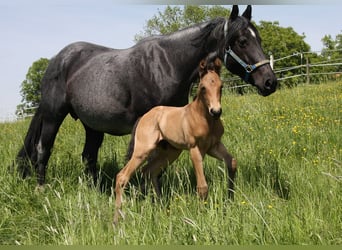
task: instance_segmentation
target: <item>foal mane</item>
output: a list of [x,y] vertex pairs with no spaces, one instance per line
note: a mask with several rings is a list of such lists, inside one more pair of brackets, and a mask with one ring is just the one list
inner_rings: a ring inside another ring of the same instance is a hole
[[209,71],[215,71],[220,77],[221,66],[222,68],[222,63],[220,59],[218,58],[216,53],[210,53],[208,57],[202,60],[199,65],[199,73],[200,79],[204,77]]
[[[210,71],[215,71],[220,77],[221,66],[222,68],[222,63],[220,59],[218,58],[216,53],[210,53],[208,57],[202,60],[199,65],[199,72],[200,80]],[[199,94],[199,87],[196,94],[193,98],[193,101],[195,101]]]

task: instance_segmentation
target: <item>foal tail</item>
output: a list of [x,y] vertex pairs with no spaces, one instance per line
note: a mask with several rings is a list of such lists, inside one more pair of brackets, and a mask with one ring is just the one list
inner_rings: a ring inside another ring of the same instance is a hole
[[135,123],[132,130],[131,137],[128,148],[126,154],[125,158],[126,162],[128,162],[132,156],[134,151],[135,139],[136,128],[141,118],[140,116]]
[[42,126],[42,114],[41,109],[39,106],[34,116],[31,121],[28,131],[25,138],[23,147],[21,149],[17,155],[17,158],[16,158],[18,166],[19,173],[21,174],[23,178],[30,174],[30,162],[33,166],[36,164],[37,160],[37,151],[36,147],[38,143],[41,134]]

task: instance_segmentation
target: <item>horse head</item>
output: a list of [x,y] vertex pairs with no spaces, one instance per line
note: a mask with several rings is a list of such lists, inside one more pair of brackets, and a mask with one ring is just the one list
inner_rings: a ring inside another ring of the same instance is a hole
[[224,46],[221,47],[221,58],[229,71],[239,76],[245,81],[257,87],[260,95],[267,96],[276,91],[277,79],[262,49],[260,36],[257,30],[251,22],[251,17],[252,9],[250,4],[241,16],[238,15],[239,11],[238,6],[234,5],[229,19],[225,22],[223,30],[224,34]]
[[199,67],[200,81],[198,89],[198,93],[197,95],[205,105],[208,109],[209,114],[216,119],[218,119],[222,112],[221,104],[222,84],[220,77],[221,64],[221,60],[217,57],[211,57],[209,54],[209,57],[201,61]]

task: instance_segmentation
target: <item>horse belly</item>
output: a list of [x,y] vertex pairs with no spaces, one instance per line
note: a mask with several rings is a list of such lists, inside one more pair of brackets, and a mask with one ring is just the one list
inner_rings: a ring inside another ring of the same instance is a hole
[[[110,55],[105,54],[97,56],[91,60],[80,69],[71,77],[67,83],[68,89],[68,98],[75,116],[81,120],[85,124],[94,130],[116,135],[122,135],[130,133],[137,117],[131,111],[131,96],[128,84],[119,77],[120,66],[113,67],[117,59],[115,55]],[[124,80],[129,81],[127,77]]]
[[[73,112],[84,124],[95,130],[115,135],[121,135],[130,133],[136,119],[136,117],[129,111],[128,107],[124,105],[127,101],[126,95],[123,90],[121,94],[117,93],[116,96],[110,95],[101,89],[94,88],[88,87],[90,88],[83,88],[74,95],[71,101],[71,104]],[[118,88],[116,92],[121,92]]]

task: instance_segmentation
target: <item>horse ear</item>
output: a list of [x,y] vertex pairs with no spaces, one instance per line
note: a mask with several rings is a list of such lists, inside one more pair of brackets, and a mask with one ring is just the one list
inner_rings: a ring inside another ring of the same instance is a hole
[[231,13],[229,18],[230,20],[234,20],[238,17],[239,11],[239,9],[237,5],[233,5]]
[[246,9],[242,15],[244,17],[248,19],[249,20],[251,20],[252,14],[252,9],[251,5],[248,5]]
[[217,57],[214,62],[214,69],[217,74],[220,75],[220,71],[221,71],[222,64],[221,60]]

